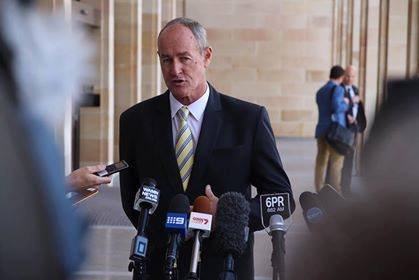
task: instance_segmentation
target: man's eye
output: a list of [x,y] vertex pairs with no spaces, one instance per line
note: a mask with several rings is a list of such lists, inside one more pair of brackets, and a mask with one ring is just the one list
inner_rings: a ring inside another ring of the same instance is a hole
[[191,59],[188,57],[181,57],[180,59],[182,63],[186,63],[190,61]]
[[162,63],[165,64],[169,64],[170,63],[170,59],[166,58],[161,59]]

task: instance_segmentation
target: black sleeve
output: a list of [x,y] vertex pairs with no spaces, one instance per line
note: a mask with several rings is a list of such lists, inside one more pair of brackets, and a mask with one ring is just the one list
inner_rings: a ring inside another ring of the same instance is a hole
[[134,202],[139,183],[135,158],[135,149],[133,136],[130,132],[130,121],[132,122],[124,112],[120,118],[120,139],[119,150],[120,160],[125,160],[129,164],[129,168],[120,173],[120,183],[121,199],[123,208],[127,216],[130,220],[132,224],[136,227],[138,220],[139,213],[133,209]]
[[359,104],[357,117],[356,121],[357,119],[358,132],[362,132],[366,129],[367,121],[366,119],[364,107],[362,102],[359,102]]
[[295,209],[295,204],[291,188],[290,182],[287,175],[282,166],[280,156],[276,147],[276,142],[270,123],[267,111],[264,107],[260,107],[257,126],[255,132],[251,169],[251,184],[257,188],[257,196],[251,200],[250,206],[251,210],[249,222],[249,226],[252,231],[255,231],[263,229],[261,218],[259,198],[260,194],[273,193],[289,193],[290,197],[290,205],[292,213]]

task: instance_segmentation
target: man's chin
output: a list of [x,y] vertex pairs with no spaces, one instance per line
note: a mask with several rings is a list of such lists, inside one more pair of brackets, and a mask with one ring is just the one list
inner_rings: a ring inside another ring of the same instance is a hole
[[184,91],[180,91],[176,88],[172,88],[170,89],[169,89],[172,94],[175,98],[177,100],[182,103],[188,100],[189,99],[189,95],[188,92]]

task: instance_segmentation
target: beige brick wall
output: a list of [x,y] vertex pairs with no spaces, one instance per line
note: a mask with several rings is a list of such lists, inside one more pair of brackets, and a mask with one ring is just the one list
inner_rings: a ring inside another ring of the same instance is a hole
[[[160,0],[152,1],[80,0],[92,4],[101,11],[102,21],[101,27],[90,29],[89,33],[98,53],[92,63],[97,73],[94,83],[95,92],[101,95],[101,108],[83,108],[81,114],[81,165],[118,160],[118,124],[120,112],[138,102],[157,95],[165,89],[156,53],[156,41],[159,28],[172,18],[183,15],[198,20],[207,28],[210,42],[214,50],[214,58],[208,72],[208,79],[216,88],[225,93],[267,107],[276,137],[313,137],[317,116],[317,110],[314,98],[316,91],[327,79],[329,69],[333,63],[352,63],[359,68],[358,82],[360,86],[370,125],[382,95],[379,84],[389,76],[406,76],[406,68],[410,69],[410,75],[417,73],[418,63],[417,33],[419,0],[412,0],[412,8],[409,0],[389,0],[388,40],[379,46],[380,41],[385,35],[379,24],[380,14],[383,10],[380,0],[248,0]],[[62,7],[63,0],[39,0],[39,5],[49,10]],[[387,62],[381,63],[378,55],[388,48]],[[408,24],[409,6],[413,17]],[[59,133],[60,143],[64,136]],[[66,153],[66,161],[70,161]]]
[[227,94],[267,107],[276,136],[295,136],[312,137],[317,119],[317,110],[314,98],[316,90],[327,80],[331,59],[332,17],[333,1],[329,0],[306,1],[300,0],[262,0],[256,1],[240,0],[216,1],[195,0],[186,2],[186,16],[198,20],[207,28],[209,40],[214,52],[214,58],[208,72],[208,80],[219,90]]
[[400,77],[404,78],[406,71],[406,63],[407,55],[406,51],[407,45],[407,38],[408,34],[407,29],[408,26],[407,17],[409,1],[405,0],[394,1],[390,1],[389,25],[389,29],[388,52],[390,54],[388,58],[388,77]]
[[88,83],[94,87],[93,93],[100,95],[100,107],[89,107],[81,108],[80,113],[80,166],[95,165],[99,163],[108,163],[110,159],[108,148],[112,143],[112,139],[109,138],[110,121],[114,117],[109,108],[110,99],[113,99],[113,90],[110,77],[113,73],[108,70],[114,66],[109,66],[109,39],[108,35],[109,21],[109,8],[108,1],[104,0],[82,0],[82,2],[88,3],[100,12],[100,27],[94,27],[84,26],[86,32],[94,48],[94,56],[92,59],[93,68],[95,72],[93,80]]

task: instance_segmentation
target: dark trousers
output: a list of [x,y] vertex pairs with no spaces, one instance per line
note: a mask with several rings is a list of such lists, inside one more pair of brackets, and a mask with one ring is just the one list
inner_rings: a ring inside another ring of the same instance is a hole
[[342,171],[341,178],[341,182],[342,194],[345,198],[351,195],[351,190],[352,172],[353,168],[354,156],[355,152],[353,151],[349,153],[349,154],[345,156]]

